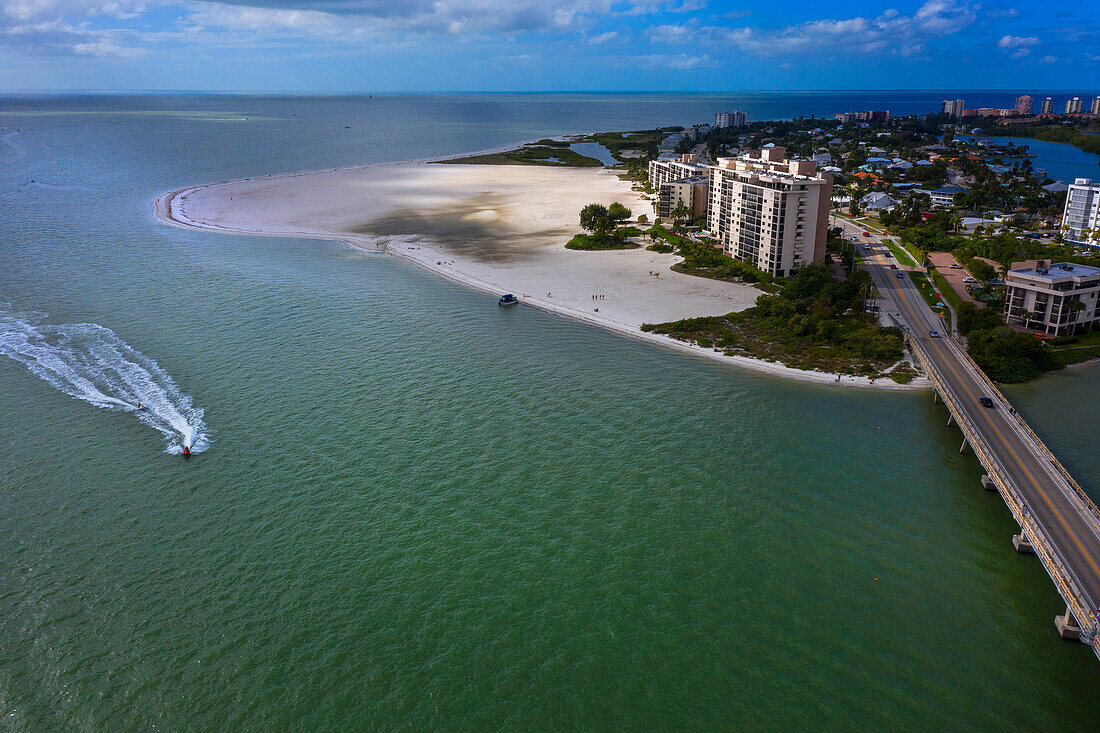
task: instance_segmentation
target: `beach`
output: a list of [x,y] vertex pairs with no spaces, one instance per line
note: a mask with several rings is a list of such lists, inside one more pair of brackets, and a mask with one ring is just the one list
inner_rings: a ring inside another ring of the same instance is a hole
[[890,389],[926,389],[923,378],[902,386],[888,379],[877,380],[794,369],[776,363],[730,355],[641,330],[641,325],[738,311],[751,307],[762,292],[751,286],[680,274],[669,269],[680,257],[646,250],[574,251],[563,246],[578,230],[578,212],[587,203],[623,203],[635,214],[652,215],[651,205],[611,170],[539,166],[497,166],[408,162],[265,176],[180,189],[160,196],[154,205],[157,217],[174,225],[225,233],[340,240],[360,248],[401,257],[444,277],[493,295],[513,292],[523,304],[699,356],[804,381]]

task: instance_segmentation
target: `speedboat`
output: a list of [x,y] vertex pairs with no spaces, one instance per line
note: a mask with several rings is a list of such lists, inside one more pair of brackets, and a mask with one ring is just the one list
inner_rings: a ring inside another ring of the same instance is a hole
[[518,298],[513,294],[506,294],[501,296],[498,300],[498,306],[502,307],[507,306],[515,305],[520,302]]

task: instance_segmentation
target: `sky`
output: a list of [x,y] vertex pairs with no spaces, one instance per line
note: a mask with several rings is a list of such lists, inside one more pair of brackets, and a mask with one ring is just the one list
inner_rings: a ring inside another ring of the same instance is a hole
[[1100,0],[833,0],[752,0],[748,2],[681,0],[0,0],[0,90],[170,90],[267,92],[630,91],[733,92],[747,90],[938,89],[1022,89],[1067,90],[1095,87],[1100,73]]

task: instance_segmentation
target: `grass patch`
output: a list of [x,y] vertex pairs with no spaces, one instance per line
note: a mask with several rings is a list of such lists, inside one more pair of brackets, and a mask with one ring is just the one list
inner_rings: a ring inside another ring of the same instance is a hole
[[917,288],[926,302],[933,311],[942,317],[949,328],[951,323],[951,315],[949,310],[944,306],[939,305],[940,299],[936,297],[934,288],[923,273],[916,272],[909,272],[908,275]]
[[913,366],[907,362],[903,362],[888,373],[889,378],[899,384],[908,384],[918,375]]
[[565,245],[566,249],[589,251],[634,249],[641,246],[615,234],[589,234],[581,233],[576,235]]
[[582,155],[566,147],[552,147],[544,145],[522,147],[511,151],[444,160],[434,162],[452,164],[503,165],[534,165],[564,167],[602,167],[603,163],[597,159]]
[[942,275],[934,268],[929,268],[933,280],[942,295],[952,307],[956,308],[960,307],[963,301]]
[[918,264],[910,254],[904,249],[890,240],[883,240],[890,251],[901,264],[909,266],[917,266]]

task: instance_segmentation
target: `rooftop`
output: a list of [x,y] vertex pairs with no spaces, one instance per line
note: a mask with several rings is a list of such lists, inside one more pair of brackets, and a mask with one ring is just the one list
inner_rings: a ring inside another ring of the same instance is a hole
[[1008,272],[1017,273],[1052,280],[1062,279],[1067,277],[1080,278],[1100,277],[1100,268],[1080,264],[1064,263],[1052,263],[1046,268],[1037,269],[1033,267],[1015,268]]

